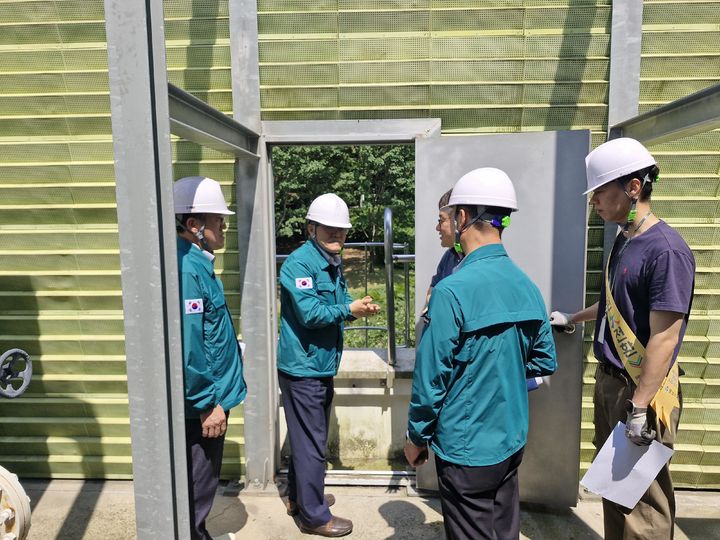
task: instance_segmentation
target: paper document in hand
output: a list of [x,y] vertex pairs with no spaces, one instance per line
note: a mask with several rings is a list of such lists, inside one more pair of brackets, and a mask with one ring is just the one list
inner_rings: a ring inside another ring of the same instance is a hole
[[673,450],[655,441],[648,446],[637,446],[625,436],[625,425],[619,421],[581,481],[582,485],[592,492],[632,510],[659,472],[672,456]]

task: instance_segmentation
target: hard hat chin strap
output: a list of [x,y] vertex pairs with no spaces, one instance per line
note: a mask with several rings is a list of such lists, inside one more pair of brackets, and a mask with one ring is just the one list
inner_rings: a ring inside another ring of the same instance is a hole
[[487,211],[485,206],[477,206],[477,215],[466,223],[459,232],[456,226],[456,234],[460,235],[477,222],[480,221],[487,223],[495,227],[501,228],[505,228],[509,226],[511,221],[510,216]]
[[[632,197],[627,191],[624,186],[622,186],[625,194],[631,201],[631,206],[627,216],[626,224],[623,227],[623,232],[627,232],[630,226],[635,220],[637,216],[637,212],[636,207],[638,201],[638,197]],[[640,189],[641,193],[644,187],[650,180],[649,173],[643,177]]]
[[192,231],[176,217],[176,221],[179,227],[180,227],[185,231],[193,235],[199,242],[202,248],[210,253],[213,253],[213,251],[210,247],[204,235],[204,231],[206,227],[205,223],[195,232]]
[[208,251],[208,252],[212,253],[214,251],[210,247],[204,235],[205,226],[206,227],[204,223],[197,231],[198,232],[193,233],[194,235],[199,241],[204,250]]
[[631,199],[631,206],[627,216],[626,222],[623,227],[623,231],[627,231],[632,223],[634,222],[637,216],[636,203],[637,205],[637,198],[633,198],[625,192],[627,196]]
[[489,212],[487,211],[485,206],[476,206],[477,215],[466,223],[461,229],[457,229],[457,221],[454,219],[455,229],[455,241],[454,248],[458,254],[463,252],[460,242],[460,238],[462,234],[478,221],[486,223],[498,228],[507,228],[510,224],[510,216]]

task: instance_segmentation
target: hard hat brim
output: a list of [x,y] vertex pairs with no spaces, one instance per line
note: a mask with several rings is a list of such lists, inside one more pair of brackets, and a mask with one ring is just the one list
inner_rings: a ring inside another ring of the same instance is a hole
[[340,228],[347,229],[351,229],[352,227],[351,223],[339,222],[321,221],[316,219],[308,218],[308,220],[328,227]]

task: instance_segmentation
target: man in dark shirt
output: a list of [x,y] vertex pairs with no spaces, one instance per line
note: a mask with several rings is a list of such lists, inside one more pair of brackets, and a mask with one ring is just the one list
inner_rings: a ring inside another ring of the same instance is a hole
[[448,204],[452,191],[452,189],[444,193],[438,201],[438,222],[436,229],[440,236],[440,240],[442,248],[447,248],[440,261],[437,267],[435,275],[431,279],[431,283],[428,292],[426,305],[433,288],[443,279],[450,276],[463,258],[462,248],[455,241],[455,237],[452,223],[451,208]]
[[427,320],[426,316],[427,308],[433,288],[443,279],[452,274],[463,258],[462,248],[455,241],[455,236],[451,212],[452,208],[448,204],[453,189],[450,189],[441,196],[438,202],[438,222],[436,228],[440,239],[441,247],[446,248],[446,250],[438,264],[426,294],[425,306],[422,312],[416,331],[418,342],[424,330]]
[[[611,253],[598,303],[571,315],[554,311],[550,323],[561,326],[595,319],[594,354],[598,361],[594,398],[595,447],[599,449],[619,421],[625,421],[625,434],[634,444],[643,445],[656,440],[672,448],[676,435],[682,404],[676,360],[686,328],[693,298],[695,263],[692,252],[678,233],[652,213],[650,198],[659,170],[654,159],[643,145],[633,139],[621,138],[604,143],[586,157],[588,189],[586,193],[592,192],[591,203],[602,220],[623,226]],[[673,537],[675,504],[669,468],[667,463],[635,507],[630,510],[603,498],[605,539],[668,539]]]

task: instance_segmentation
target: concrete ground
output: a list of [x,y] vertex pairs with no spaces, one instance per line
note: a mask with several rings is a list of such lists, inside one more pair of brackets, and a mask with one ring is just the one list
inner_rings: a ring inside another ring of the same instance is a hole
[[[30,498],[33,511],[31,529],[27,540],[107,540],[135,538],[134,507],[132,483],[124,481],[90,482],[53,480],[49,481],[24,480],[23,484]],[[355,529],[350,538],[380,540],[419,540],[444,538],[439,499],[407,496],[405,489],[392,491],[376,487],[332,487],[327,490],[337,495],[337,504],[332,508],[335,514],[353,519]],[[301,534],[292,518],[286,515],[284,505],[275,491],[258,494],[243,492],[238,496],[218,493],[208,526],[211,534],[219,536],[234,531],[238,539],[287,540],[314,537]],[[561,512],[551,512],[523,507],[520,538],[538,540],[602,539],[602,517],[601,502],[596,496],[581,493],[581,498],[576,508]],[[677,539],[720,540],[720,492],[699,492],[677,491]]]

